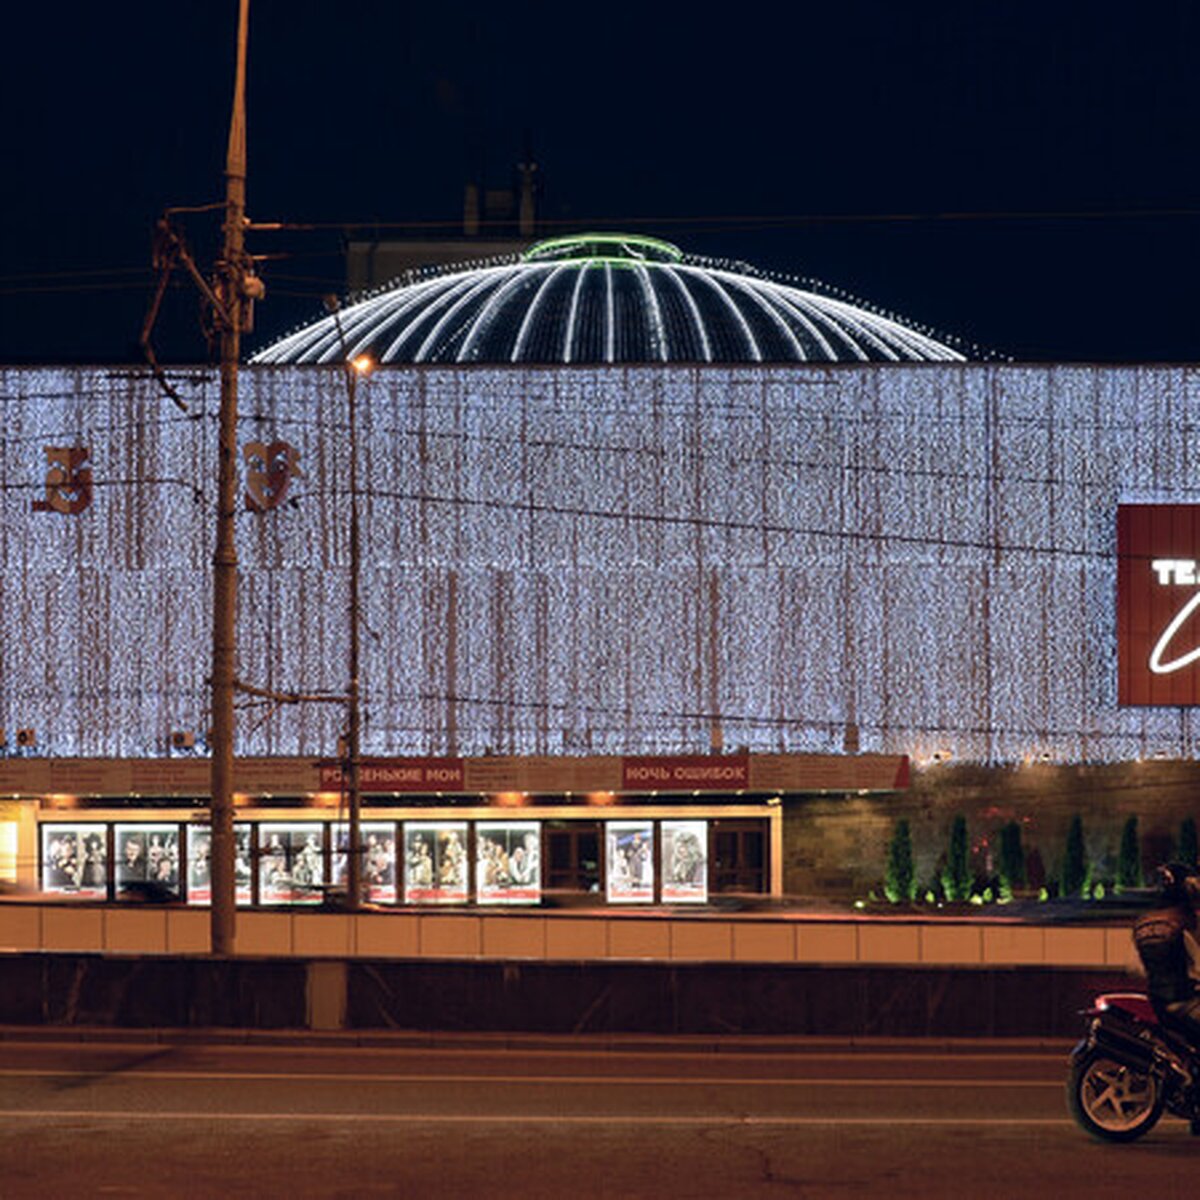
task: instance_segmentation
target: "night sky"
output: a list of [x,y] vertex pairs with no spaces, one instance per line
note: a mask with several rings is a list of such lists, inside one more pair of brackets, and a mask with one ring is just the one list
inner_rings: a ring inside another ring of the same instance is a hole
[[[764,269],[817,278],[919,322],[1023,361],[1187,361],[1200,357],[1193,287],[1200,263],[1200,92],[1194,68],[1200,6],[1176,0],[1119,9],[1101,4],[843,0],[838,5],[739,3],[714,16],[698,6],[610,3],[588,9],[547,3],[409,5],[378,0],[252,0],[248,119],[248,208],[253,219],[317,222],[325,229],[251,235],[250,250],[271,255],[252,349],[319,311],[322,293],[343,290],[342,227],[376,221],[385,233],[457,231],[466,179],[508,187],[528,145],[538,165],[547,233],[607,227],[661,235],[694,252],[744,259]],[[6,16],[3,104],[4,219],[0,240],[0,363],[132,361],[151,287],[152,223],[165,206],[221,201],[232,82],[236,0],[49,0]],[[182,282],[169,296],[157,341],[166,362],[205,360],[195,292]],[[217,224],[197,216],[184,225],[198,257],[211,261]]]

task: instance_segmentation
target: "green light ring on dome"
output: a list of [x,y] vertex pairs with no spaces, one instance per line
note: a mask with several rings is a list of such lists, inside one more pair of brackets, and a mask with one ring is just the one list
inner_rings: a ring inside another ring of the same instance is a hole
[[[666,241],[641,235],[631,235],[615,233],[586,233],[553,238],[541,241],[532,246],[522,254],[522,262],[563,261],[573,255],[560,253],[575,248],[579,253],[575,256],[582,261],[586,260],[624,263],[637,262],[648,264],[665,261],[672,262],[682,261],[684,254],[678,247]],[[625,247],[635,253],[592,253],[587,249],[592,246]],[[651,252],[644,256],[636,253],[638,248]]]
[[519,266],[542,267],[554,264],[572,266],[580,270],[609,266],[615,269],[633,269],[641,267],[649,270],[657,268],[662,269],[672,266],[672,262],[595,254],[575,259],[569,258],[538,260],[528,263],[522,262]]

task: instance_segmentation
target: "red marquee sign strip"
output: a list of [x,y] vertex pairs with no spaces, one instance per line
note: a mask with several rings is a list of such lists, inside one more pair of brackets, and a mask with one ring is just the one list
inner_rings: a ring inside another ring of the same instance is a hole
[[717,756],[667,756],[625,757],[622,762],[622,791],[715,791],[744,790],[749,787],[749,756],[744,754]]
[[[359,767],[359,785],[361,790],[384,793],[443,792],[455,792],[464,790],[464,773],[463,760],[459,758],[406,758],[380,760],[364,758]],[[320,781],[322,788],[337,789],[344,785],[342,764],[321,764]]]

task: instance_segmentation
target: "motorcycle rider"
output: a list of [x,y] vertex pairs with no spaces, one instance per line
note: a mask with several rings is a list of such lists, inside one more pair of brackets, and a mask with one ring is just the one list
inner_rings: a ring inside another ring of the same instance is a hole
[[[1159,868],[1160,904],[1135,920],[1133,931],[1134,942],[1147,976],[1147,991],[1156,1013],[1165,1026],[1183,1035],[1192,1049],[1193,1079],[1200,1062],[1200,944],[1197,940],[1197,909],[1200,905],[1200,869],[1182,863],[1172,863]],[[1200,1084],[1193,1082],[1191,1133],[1200,1136]]]
[[1197,908],[1200,904],[1200,869],[1182,863],[1172,863],[1159,868],[1160,904],[1138,917],[1133,928],[1134,942],[1147,976],[1148,994],[1161,1021],[1184,1034],[1192,1045],[1200,1051],[1200,984],[1196,981],[1200,966],[1200,944],[1197,940]]

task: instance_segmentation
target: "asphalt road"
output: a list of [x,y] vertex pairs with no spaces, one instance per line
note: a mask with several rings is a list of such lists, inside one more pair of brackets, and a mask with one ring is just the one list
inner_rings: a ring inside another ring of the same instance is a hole
[[1167,1120],[1136,1146],[1116,1147],[1093,1143],[1070,1123],[1063,1105],[1064,1050],[978,1045],[923,1049],[880,1046],[810,1048],[791,1043],[626,1046],[538,1043],[419,1046],[208,1045],[52,1043],[0,1040],[0,1197],[64,1196],[239,1196],[627,1197],[950,1197],[1196,1195],[1200,1147],[1181,1123]]

